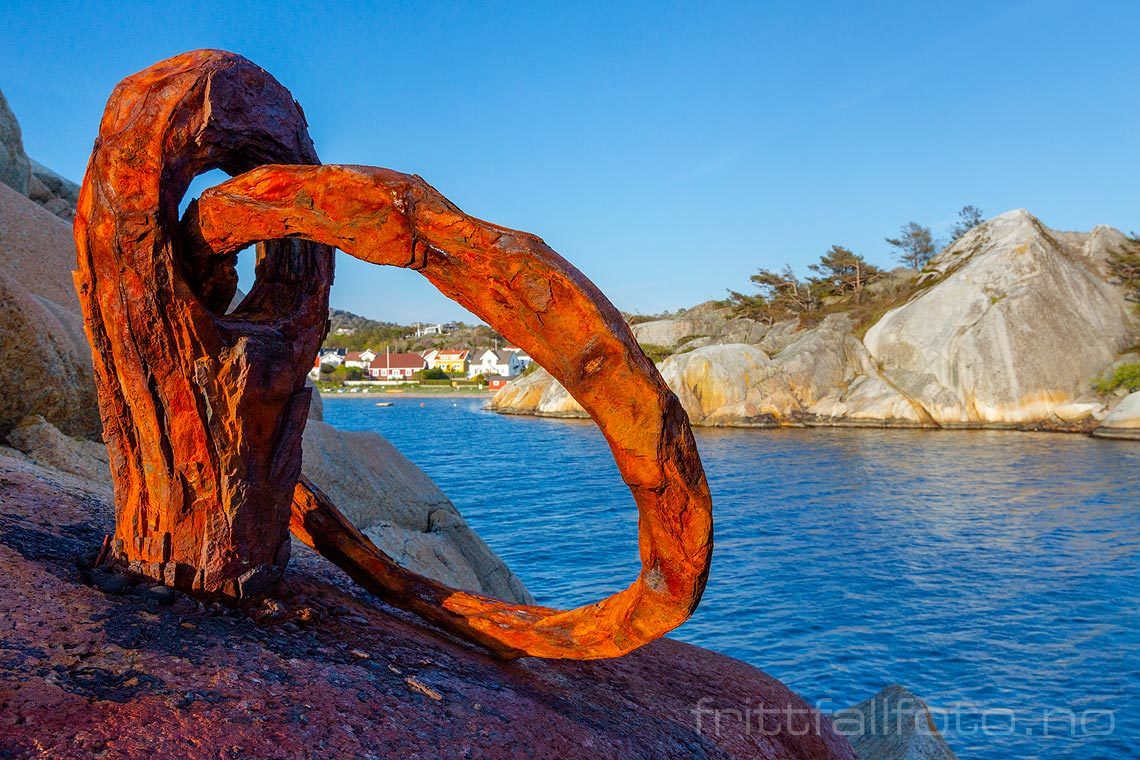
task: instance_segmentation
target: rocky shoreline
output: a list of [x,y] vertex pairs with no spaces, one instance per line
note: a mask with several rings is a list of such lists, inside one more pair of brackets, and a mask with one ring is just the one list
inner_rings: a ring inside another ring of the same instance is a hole
[[394,401],[404,398],[492,398],[495,392],[487,390],[448,390],[442,391],[413,390],[409,391],[381,392],[374,391],[337,393],[333,392],[320,392],[323,398],[355,398],[378,399]]
[[[914,294],[863,330],[851,313],[835,310],[811,325],[797,319],[768,325],[736,315],[722,304],[706,303],[672,318],[632,324],[631,329],[642,345],[670,352],[657,366],[695,425],[711,427],[849,427],[966,430],[980,429],[1091,434],[1106,438],[1140,440],[1140,392],[1097,390],[1097,382],[1121,369],[1140,365],[1140,318],[1120,283],[1114,281],[1107,264],[1112,252],[1136,243],[1115,229],[1101,226],[1086,234],[1051,230],[1023,209],[998,216],[972,230],[930,262],[917,277]],[[539,370],[510,383],[493,397],[491,408],[498,412],[564,418],[585,417],[583,410],[549,374]]]
[[[760,417],[718,421],[713,423],[697,423],[697,427],[731,429],[773,430],[792,428],[833,428],[878,430],[883,429],[945,431],[992,431],[1057,433],[1081,435],[1092,435],[1096,437],[1140,440],[1134,431],[1127,429],[1117,431],[1104,428],[1100,422],[1091,419],[1072,423],[1041,421],[1026,424],[969,422],[934,424],[915,422],[904,420],[887,420],[832,418],[819,416],[781,420],[768,415]],[[489,404],[488,409],[504,415],[527,416],[567,420],[588,420],[589,416],[583,412],[572,411],[531,411],[509,407],[499,407]]]

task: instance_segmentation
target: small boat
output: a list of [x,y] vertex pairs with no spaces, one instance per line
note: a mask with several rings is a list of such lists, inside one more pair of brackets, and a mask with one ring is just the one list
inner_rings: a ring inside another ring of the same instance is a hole
[[381,407],[389,407],[393,406],[393,402],[377,402],[374,406]]

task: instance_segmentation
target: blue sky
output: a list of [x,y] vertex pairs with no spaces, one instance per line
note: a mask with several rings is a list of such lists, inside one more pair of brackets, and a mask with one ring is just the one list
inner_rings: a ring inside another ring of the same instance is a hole
[[[745,286],[756,267],[805,266],[832,244],[845,244],[881,264],[891,263],[884,237],[912,218],[944,234],[960,206],[973,202],[990,215],[1023,206],[1057,229],[1087,229],[1100,222],[1140,232],[1137,180],[1140,175],[1140,57],[1134,53],[1140,10],[1138,2],[919,3],[561,4],[266,3],[116,4],[114,8],[6,0],[0,12],[0,85],[21,121],[29,154],[67,176],[80,179],[107,95],[120,78],[185,49],[219,47],[242,53],[274,74],[302,103],[323,161],[372,164],[420,174],[466,211],[485,219],[538,234],[592,278],[620,308],[643,313],[688,306]],[[461,318],[466,314],[413,273],[366,265],[341,256],[332,304],[373,318],[403,321]]]

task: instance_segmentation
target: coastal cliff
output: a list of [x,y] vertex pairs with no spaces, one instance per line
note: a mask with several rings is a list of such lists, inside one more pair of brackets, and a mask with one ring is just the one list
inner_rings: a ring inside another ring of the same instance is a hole
[[[695,425],[756,427],[815,426],[995,427],[1092,431],[1104,421],[1115,437],[1133,437],[1135,415],[1113,414],[1123,395],[1096,392],[1095,382],[1134,355],[1125,353],[1137,340],[1137,316],[1108,270],[1108,255],[1132,242],[1118,230],[1101,226],[1086,234],[1051,230],[1024,209],[1000,215],[972,230],[933,259],[918,277],[911,298],[880,316],[861,337],[854,316],[837,310],[810,327],[791,320],[766,326],[753,320],[734,317],[728,308],[707,303],[675,318],[638,323],[631,327],[642,344],[672,352],[658,366]],[[538,369],[500,389],[490,405],[499,412],[568,417],[585,416],[580,406],[547,374]]]

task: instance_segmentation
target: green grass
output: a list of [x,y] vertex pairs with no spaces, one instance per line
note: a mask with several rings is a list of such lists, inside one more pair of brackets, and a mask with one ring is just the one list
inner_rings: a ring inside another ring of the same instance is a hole
[[643,343],[639,345],[648,358],[656,364],[662,361],[669,356],[673,354],[672,350],[663,346],[647,343]]
[[1131,392],[1140,390],[1140,363],[1132,363],[1119,366],[1112,375],[1095,383],[1095,387],[1098,392],[1104,394],[1110,393],[1119,388],[1123,388]]

